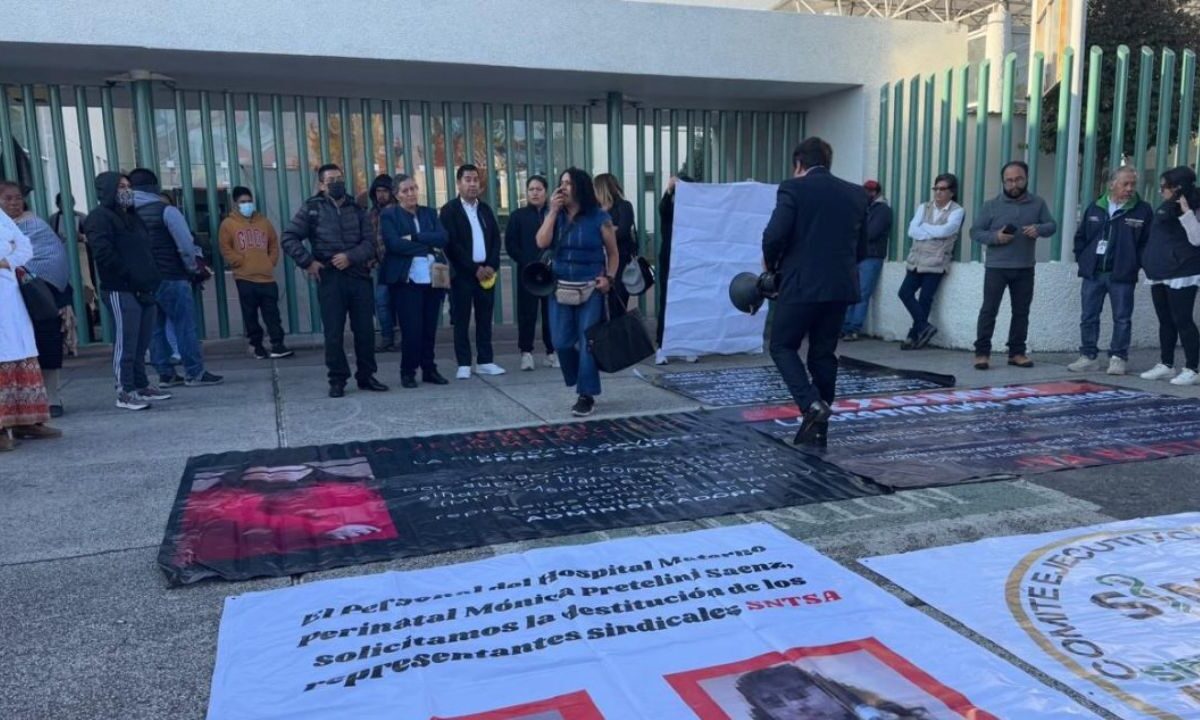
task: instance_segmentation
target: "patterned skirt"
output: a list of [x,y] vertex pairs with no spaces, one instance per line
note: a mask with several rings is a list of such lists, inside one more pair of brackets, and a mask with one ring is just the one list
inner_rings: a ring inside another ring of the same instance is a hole
[[29,358],[24,360],[5,362],[0,362],[0,428],[28,425],[43,423],[49,421],[48,401],[41,370],[37,358]]

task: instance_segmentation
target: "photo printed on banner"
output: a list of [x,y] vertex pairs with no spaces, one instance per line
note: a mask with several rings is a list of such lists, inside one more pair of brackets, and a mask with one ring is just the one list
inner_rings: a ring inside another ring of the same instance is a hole
[[[654,385],[694,399],[709,407],[728,407],[758,404],[792,402],[792,397],[779,372],[773,365],[670,372],[663,372],[650,377],[642,376]],[[842,356],[839,360],[837,383],[838,397],[906,393],[937,388],[952,387],[956,382],[955,376],[912,370],[901,370]]]
[[[835,403],[826,450],[809,451],[840,467],[896,489],[926,487],[1200,453],[1200,402],[1080,380],[959,390],[929,391],[891,396],[840,399]],[[745,424],[776,439],[792,438],[802,421],[794,405],[767,405],[713,411],[730,422]]]
[[207,456],[189,460],[158,560],[171,583],[190,583],[210,576],[233,580],[284,575],[491,544],[869,496],[887,492],[883,487],[747,428],[729,424],[705,414],[677,414],[291,449]]

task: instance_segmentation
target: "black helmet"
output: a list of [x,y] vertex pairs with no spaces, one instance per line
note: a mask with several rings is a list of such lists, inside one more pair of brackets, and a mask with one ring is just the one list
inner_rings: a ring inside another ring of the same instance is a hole
[[732,280],[729,286],[729,295],[731,303],[739,310],[753,315],[759,310],[764,302],[764,298],[759,287],[759,276],[749,272],[743,272],[736,275]]
[[556,283],[550,266],[542,262],[533,262],[525,267],[521,275],[521,281],[527,291],[536,297],[547,297],[553,293]]

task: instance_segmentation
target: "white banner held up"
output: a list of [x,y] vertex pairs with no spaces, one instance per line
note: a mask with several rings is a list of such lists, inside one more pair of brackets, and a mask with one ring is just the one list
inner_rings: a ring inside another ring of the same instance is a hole
[[989,539],[967,544],[867,559],[862,563],[1035,666],[1124,717],[1169,720],[1200,717],[1200,512],[1118,522],[1049,533]]
[[752,317],[736,310],[729,301],[728,286],[733,277],[740,272],[760,273],[762,269],[762,235],[775,205],[777,186],[753,182],[722,184],[703,184],[678,182],[676,186],[674,223],[662,353],[668,356],[749,353],[762,353],[765,310]]
[[575,720],[810,718],[922,717],[928,720],[1067,719],[1094,717],[1004,662],[772,526],[754,524],[683,534],[542,549],[454,566],[334,580],[227,599],[222,619],[208,720],[338,719]]

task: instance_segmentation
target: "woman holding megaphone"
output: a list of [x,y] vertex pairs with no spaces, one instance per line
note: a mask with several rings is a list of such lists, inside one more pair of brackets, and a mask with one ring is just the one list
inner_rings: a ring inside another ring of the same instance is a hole
[[535,238],[539,249],[553,248],[553,269],[557,284],[549,302],[551,334],[566,385],[577,389],[578,398],[572,409],[574,416],[587,416],[593,412],[596,395],[601,393],[599,369],[587,343],[586,331],[603,319],[604,296],[613,289],[619,259],[615,229],[610,216],[599,207],[591,177],[579,168],[569,168],[561,174],[559,183],[550,200],[550,209]]

